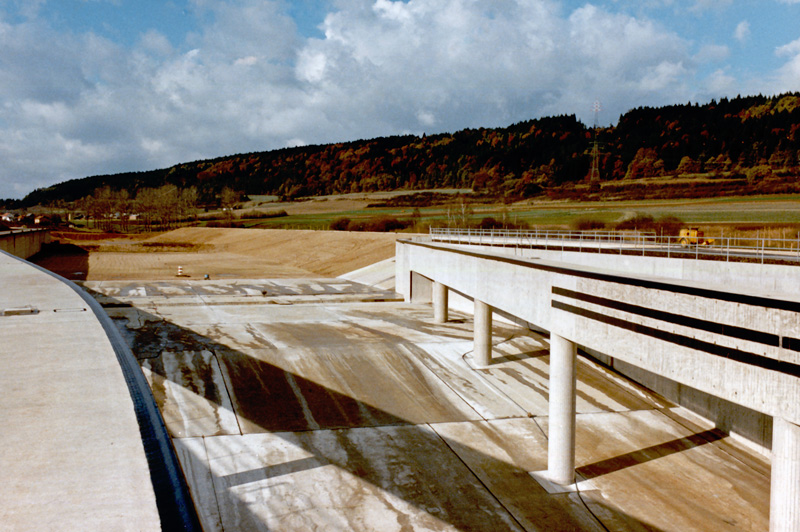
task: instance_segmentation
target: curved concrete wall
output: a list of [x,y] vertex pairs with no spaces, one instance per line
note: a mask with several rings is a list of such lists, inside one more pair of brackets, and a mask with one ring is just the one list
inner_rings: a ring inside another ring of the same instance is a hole
[[0,232],[0,250],[21,258],[26,259],[41,251],[42,246],[50,241],[50,233],[46,230],[37,229],[33,230],[26,230],[7,232]]
[[99,303],[72,282],[0,250],[0,358],[4,366],[0,376],[0,410],[3,414],[3,429],[0,433],[0,468],[8,482],[0,483],[0,497],[4,505],[3,520],[14,530],[200,530],[194,508],[162,418],[136,359]]

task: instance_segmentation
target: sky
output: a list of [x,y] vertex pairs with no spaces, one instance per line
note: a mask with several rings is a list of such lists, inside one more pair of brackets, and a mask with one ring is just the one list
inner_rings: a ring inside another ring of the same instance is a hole
[[620,115],[635,107],[709,101],[715,98],[800,91],[800,0],[404,0],[0,0],[0,198],[20,198],[37,188],[85,176],[165,168],[178,163],[233,154],[395,135],[452,132],[466,128],[497,127],[544,116],[574,114],[586,124],[615,125]]

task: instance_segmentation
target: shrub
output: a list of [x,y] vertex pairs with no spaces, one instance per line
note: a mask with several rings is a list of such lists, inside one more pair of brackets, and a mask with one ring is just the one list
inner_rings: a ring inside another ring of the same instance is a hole
[[392,216],[380,216],[382,217],[373,218],[365,222],[363,231],[380,232],[391,232],[404,229],[414,223],[410,221],[401,220]]
[[654,229],[655,221],[653,216],[645,214],[637,214],[632,217],[617,223],[615,227],[616,230],[632,230],[645,231]]
[[252,210],[241,213],[239,217],[243,219],[266,219],[289,216],[285,210],[282,209],[277,211],[262,211]]
[[330,230],[345,231],[349,230],[349,225],[350,227],[351,222],[350,218],[344,217],[339,218],[335,219],[331,222],[330,226]]
[[[474,226],[479,229],[484,229],[488,230],[497,229],[506,229],[511,230],[528,228],[528,224],[524,222],[515,223],[508,221],[498,220],[493,217],[484,217]],[[504,214],[504,220],[506,217]]]
[[573,226],[576,230],[583,231],[601,230],[606,228],[606,223],[599,220],[588,218],[580,218],[573,222]]
[[231,220],[227,221],[211,221],[206,224],[206,227],[215,228],[233,228],[237,225]]
[[679,235],[680,231],[686,224],[680,219],[674,216],[667,215],[659,218],[655,221],[654,229],[658,235],[673,236]]
[[478,223],[477,227],[480,229],[485,229],[489,230],[494,229],[503,229],[503,223],[499,221],[492,217],[485,217]]
[[402,220],[392,216],[385,215],[385,216],[374,217],[367,220],[352,220],[345,217],[337,218],[331,222],[330,226],[331,230],[348,231],[388,232],[402,230],[412,226],[414,222],[410,220]]

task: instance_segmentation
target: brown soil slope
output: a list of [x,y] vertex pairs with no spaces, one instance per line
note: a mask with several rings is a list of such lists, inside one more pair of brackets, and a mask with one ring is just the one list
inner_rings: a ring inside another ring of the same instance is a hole
[[[183,228],[141,240],[121,239],[91,242],[87,253],[74,253],[74,247],[68,255],[53,254],[35,259],[37,263],[70,279],[89,280],[152,280],[176,278],[180,265],[182,274],[191,278],[201,278],[205,275],[215,278],[277,278],[334,277],[394,256],[397,235],[392,233],[359,233],[324,231],[232,229],[220,228]],[[72,240],[62,237],[62,242]],[[84,242],[74,242],[85,247]]]

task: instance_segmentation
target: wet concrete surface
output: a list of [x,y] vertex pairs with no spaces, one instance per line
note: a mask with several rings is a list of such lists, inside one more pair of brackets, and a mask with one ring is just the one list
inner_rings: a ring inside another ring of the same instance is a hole
[[449,324],[433,324],[432,307],[398,302],[394,293],[339,279],[278,281],[87,282],[84,286],[102,302],[130,344],[150,382],[175,443],[206,530],[485,530],[763,530],[768,528],[769,465],[765,459],[742,448],[694,416],[587,359],[580,358],[578,374],[578,471],[595,484],[595,491],[551,496],[527,473],[547,468],[548,339],[498,322],[493,331],[493,366],[478,370],[472,368],[472,317],[454,313]]

